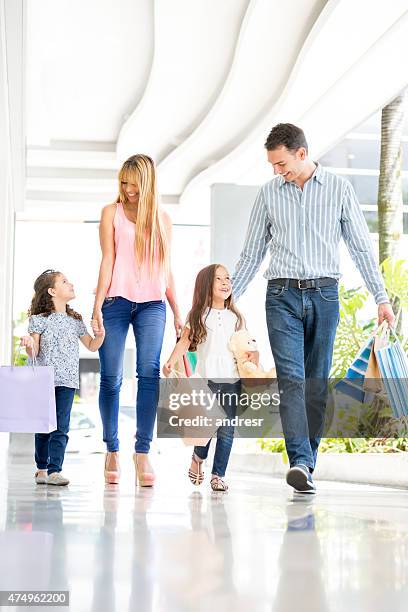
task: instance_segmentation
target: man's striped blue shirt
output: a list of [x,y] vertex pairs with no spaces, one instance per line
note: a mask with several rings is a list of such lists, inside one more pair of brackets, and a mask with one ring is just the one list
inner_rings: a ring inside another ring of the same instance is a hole
[[343,238],[353,260],[377,304],[389,301],[374,253],[368,227],[351,183],[346,179],[326,171],[319,163],[314,173],[301,190],[295,183],[287,182],[280,176],[273,179],[261,188],[254,203],[243,248],[233,276],[233,291],[235,300],[243,293],[258,270],[268,250],[270,254],[270,263],[264,275],[266,279],[282,278],[309,279],[323,277],[340,278],[340,257],[339,253],[340,239]]

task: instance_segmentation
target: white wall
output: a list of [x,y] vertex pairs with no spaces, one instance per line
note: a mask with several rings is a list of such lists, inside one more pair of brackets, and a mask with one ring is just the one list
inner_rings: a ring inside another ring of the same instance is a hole
[[[211,191],[211,261],[221,263],[226,266],[232,276],[243,245],[253,204],[259,188],[254,186],[245,186],[230,184],[213,184]],[[264,308],[266,285],[266,280],[262,277],[268,263],[266,258],[257,274],[242,297],[238,301],[237,306],[245,317],[248,329],[257,341],[260,352],[262,365],[268,370],[272,365],[273,361],[268,339]]]
[[14,232],[15,211],[22,208],[24,193],[24,128],[23,119],[24,89],[23,84],[24,62],[24,0],[0,0],[0,215],[0,338],[0,364],[9,363],[11,356],[11,344],[10,331],[12,316],[13,272]]
[[[74,283],[76,298],[71,305],[84,316],[85,323],[89,326],[100,261],[100,252],[98,232],[98,224],[69,221],[16,221],[16,251],[14,277],[15,281],[14,294],[14,318],[27,311],[32,297],[34,280],[44,269],[51,268],[61,270]],[[175,277],[178,300],[184,318],[191,305],[195,276],[200,269],[209,263],[210,258],[209,237],[209,227],[204,225],[188,225],[174,224],[173,231],[172,268]],[[168,308],[168,319],[162,353],[163,359],[167,358],[174,346],[175,336],[171,312]],[[81,346],[81,356],[97,358],[97,353],[91,353]],[[27,322],[15,330],[16,335],[26,334]],[[128,347],[134,346],[133,334],[129,334]]]

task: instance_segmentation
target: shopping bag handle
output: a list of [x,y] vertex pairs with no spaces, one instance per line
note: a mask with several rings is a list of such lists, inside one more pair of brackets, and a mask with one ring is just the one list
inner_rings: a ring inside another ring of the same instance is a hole
[[372,334],[374,338],[376,337],[380,339],[388,339],[391,331],[395,336],[395,333],[394,328],[390,326],[387,320],[385,319],[377,328]]
[[180,370],[172,369],[170,373],[170,378],[186,378],[186,375],[179,371]]
[[[31,338],[32,342],[32,347],[31,345],[32,350],[32,354],[31,361],[32,361],[31,365],[34,369],[38,364],[37,358],[36,354],[34,350],[34,340],[35,339]],[[15,357],[13,366],[16,367],[16,362],[21,355],[22,348],[23,348],[21,344],[20,344],[17,349]]]
[[378,335],[382,335],[388,331],[389,327],[388,321],[385,318],[382,322],[373,333],[374,336]]
[[401,341],[397,333],[396,332],[394,327],[389,327],[389,330],[392,336],[399,342],[401,342]]
[[400,342],[400,340],[397,333],[396,332],[395,327],[389,325],[388,321],[385,319],[378,327],[375,331],[373,335],[376,336],[382,337],[386,335],[391,335],[397,340]]

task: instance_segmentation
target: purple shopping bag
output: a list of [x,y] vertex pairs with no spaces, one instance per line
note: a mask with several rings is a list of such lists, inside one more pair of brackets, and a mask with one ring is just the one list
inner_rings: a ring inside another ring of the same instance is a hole
[[50,366],[28,366],[0,366],[0,432],[33,433],[48,433],[57,429],[54,380],[54,368]]

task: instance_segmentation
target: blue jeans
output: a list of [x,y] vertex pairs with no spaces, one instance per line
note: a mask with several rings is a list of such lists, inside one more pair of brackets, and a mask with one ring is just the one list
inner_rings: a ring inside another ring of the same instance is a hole
[[57,429],[49,433],[39,433],[35,434],[35,460],[38,470],[47,470],[49,474],[61,471],[68,439],[68,435],[71,411],[75,393],[75,389],[62,386],[56,386],[55,390]]
[[138,383],[137,387],[136,414],[137,425],[135,449],[137,453],[149,453],[156,416],[159,390],[160,358],[166,319],[166,307],[163,300],[140,303],[134,303],[120,296],[105,299],[102,309],[106,337],[99,351],[100,361],[100,384],[99,405],[103,426],[103,438],[109,452],[119,451],[118,428],[119,396],[123,375],[123,361],[125,345],[129,324],[133,327],[137,351],[136,368]]
[[[229,459],[233,442],[234,434],[234,426],[220,426],[217,431],[217,439],[212,470],[212,474],[224,477]],[[237,400],[240,394],[241,386],[241,382],[231,383],[218,383],[209,380],[208,385],[213,394],[217,394],[220,399],[220,403],[226,414],[226,418],[232,418],[236,416]],[[194,447],[194,452],[199,458],[204,460],[207,458],[211,442],[211,438],[206,446],[198,446]],[[233,394],[232,396],[222,394]]]
[[305,464],[313,472],[316,462],[317,452],[323,430],[328,388],[328,381],[332,360],[333,348],[339,316],[338,283],[327,287],[305,290],[274,284],[269,280],[266,296],[266,317],[270,343],[275,362],[281,395],[280,413],[290,465]]

